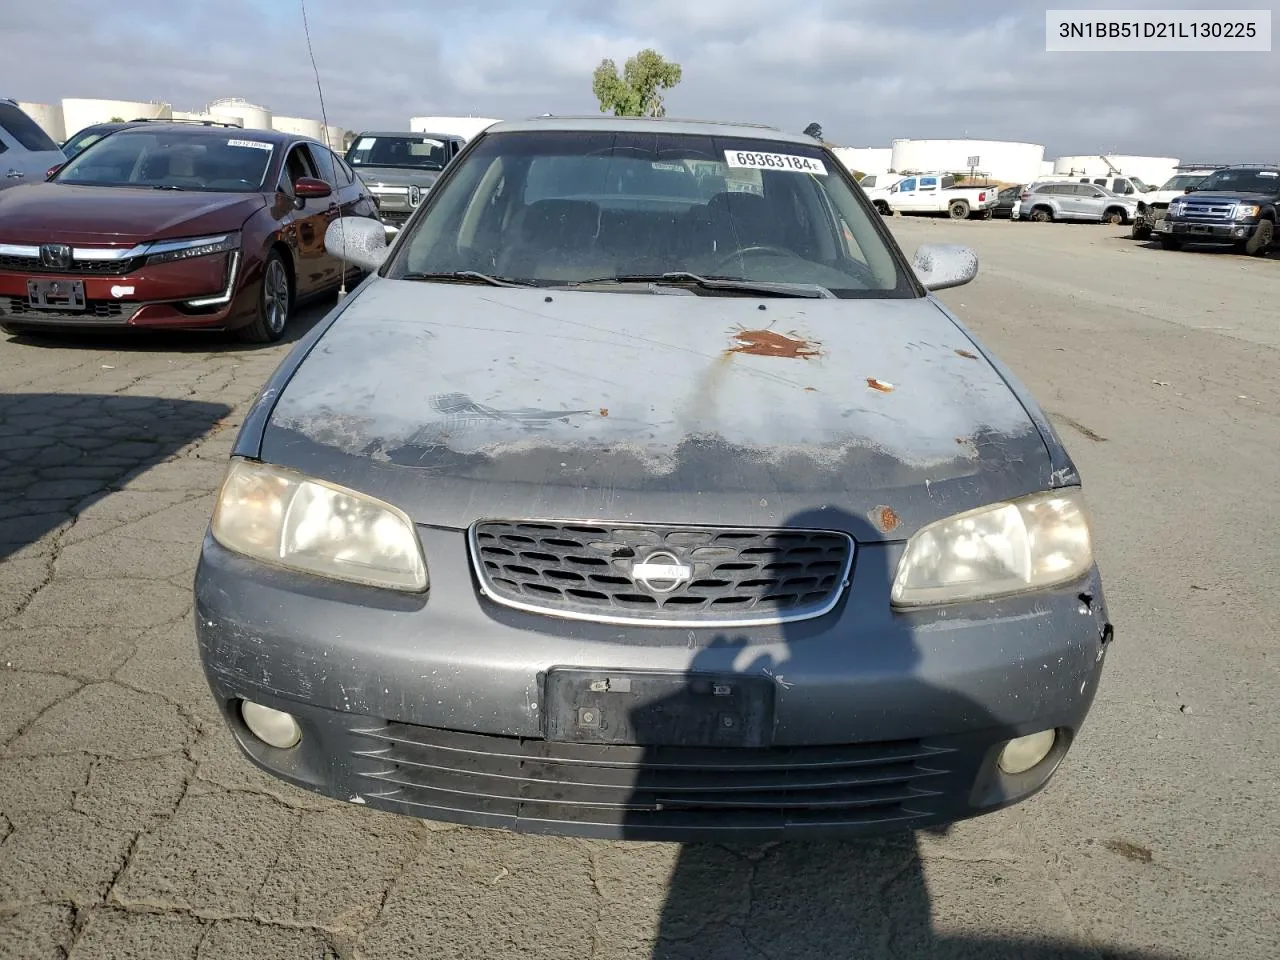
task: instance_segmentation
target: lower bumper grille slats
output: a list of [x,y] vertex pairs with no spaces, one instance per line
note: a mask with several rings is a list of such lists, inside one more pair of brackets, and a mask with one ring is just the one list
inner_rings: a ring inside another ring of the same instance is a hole
[[607,747],[461,733],[393,723],[375,731],[358,731],[369,747],[357,754],[358,775],[366,781],[366,792],[413,805],[553,821],[688,828],[709,817],[719,823],[776,828],[790,824],[908,821],[929,815],[933,801],[955,788],[956,774],[947,761],[951,752],[914,741],[847,746],[750,749],[715,752],[682,748]]
[[63,310],[34,308],[26,297],[9,297],[0,299],[0,318],[36,322],[77,322],[94,324],[115,323],[125,323],[140,309],[141,304],[126,301],[86,300],[85,310]]

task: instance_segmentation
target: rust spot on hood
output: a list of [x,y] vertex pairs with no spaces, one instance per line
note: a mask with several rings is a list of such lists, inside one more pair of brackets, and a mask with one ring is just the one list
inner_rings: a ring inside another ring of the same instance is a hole
[[785,334],[768,329],[750,330],[741,329],[733,333],[734,344],[725,352],[729,354],[738,353],[750,355],[794,359],[809,359],[821,356],[820,343],[809,340],[795,333]]
[[805,393],[806,392],[817,392],[816,388],[812,387],[813,386],[809,386],[804,388]]
[[955,353],[959,356],[967,359],[976,360],[978,359],[977,355],[962,349],[956,349]]
[[866,378],[866,383],[869,388],[885,393],[892,392],[895,388],[893,384],[874,378]]
[[873,512],[873,519],[876,524],[882,531],[887,533],[892,531],[900,525],[900,519],[894,510],[890,506],[882,505],[875,508]]
[[602,417],[608,417],[609,413],[608,408],[603,407],[599,409],[599,415]]

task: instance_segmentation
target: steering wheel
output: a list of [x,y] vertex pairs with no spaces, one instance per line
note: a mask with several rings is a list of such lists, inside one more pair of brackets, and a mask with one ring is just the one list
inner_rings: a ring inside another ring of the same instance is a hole
[[733,260],[750,256],[768,255],[783,256],[793,259],[797,257],[794,252],[779,246],[767,244],[757,244],[738,249],[727,254],[716,261],[712,268],[717,271],[722,267]]

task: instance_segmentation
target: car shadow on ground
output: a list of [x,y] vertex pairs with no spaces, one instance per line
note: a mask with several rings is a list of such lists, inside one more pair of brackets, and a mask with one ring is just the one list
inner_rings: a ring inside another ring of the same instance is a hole
[[189,330],[124,329],[108,331],[86,330],[30,329],[14,334],[0,334],[14,344],[51,349],[131,352],[138,353],[199,354],[252,351],[288,345],[302,338],[336,306],[338,300],[336,292],[299,306],[289,321],[281,339],[274,343],[255,343],[239,340],[233,332]]
[[1174,253],[1189,253],[1236,257],[1244,261],[1268,259],[1277,251],[1273,250],[1260,257],[1251,256],[1226,244],[1214,244],[1186,243],[1179,249],[1166,251],[1162,244],[1156,239],[1140,241],[1127,234],[1116,239],[1129,240],[1141,248],[1163,252]]
[[[918,669],[925,658],[913,618],[864,615],[877,624],[870,633],[851,633],[846,664],[816,663],[813,656],[796,656],[831,627],[825,617],[848,615],[848,605],[886,603],[894,551],[872,542],[880,538],[865,519],[828,507],[791,515],[784,529],[850,531],[857,543],[852,581],[836,610],[822,618],[782,624],[777,640],[722,633],[696,652],[685,680],[689,691],[702,690],[706,705],[743,677],[766,678],[776,708],[790,702],[792,710],[765,728],[794,730],[796,709],[821,716],[823,672],[841,667],[859,674],[880,672],[895,686],[891,693],[866,694],[854,720],[838,718],[833,722],[870,730],[877,743],[819,748],[773,748],[752,758],[740,755],[726,768],[724,752],[699,758],[686,748],[671,749],[671,717],[690,707],[687,691],[631,707],[629,724],[645,750],[623,821],[622,835],[640,839],[642,829],[680,817],[703,824],[767,822],[775,810],[790,803],[792,823],[839,822],[896,823],[896,831],[862,839],[791,839],[700,843],[682,844],[665,895],[651,960],[834,960],[838,958],[971,958],[975,960],[1079,960],[1138,956],[1065,941],[1048,930],[1072,928],[1064,910],[1052,911],[1056,888],[1043,905],[1026,901],[1037,886],[1021,865],[980,850],[956,876],[956,859],[939,859],[932,892],[915,827],[945,837],[950,827],[929,823],[933,792],[968,795],[974,784],[957,768],[965,763],[914,739],[935,723],[938,733],[988,732],[991,744],[1015,733],[985,706],[928,678],[940,660],[933,642],[932,671]],[[725,724],[703,705],[715,725],[750,730],[749,713],[728,711]],[[983,927],[1027,931],[1024,936],[987,935]],[[750,698],[741,685],[732,691],[739,704]],[[921,717],[931,718],[913,731],[904,728]],[[1002,871],[1019,882],[1005,885]]]
[[148,396],[54,393],[0,393],[0,562],[41,538],[119,488],[127,479],[151,468],[216,430],[232,409],[224,404]]

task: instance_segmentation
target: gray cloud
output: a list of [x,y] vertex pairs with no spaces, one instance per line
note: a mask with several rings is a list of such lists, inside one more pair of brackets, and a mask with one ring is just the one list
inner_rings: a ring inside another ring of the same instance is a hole
[[[1280,103],[1280,63],[1274,54],[1051,54],[1044,52],[1044,9],[983,0],[965,2],[822,0],[790,5],[773,0],[535,0],[474,3],[307,0],[330,122],[351,128],[404,125],[411,115],[435,113],[515,117],[543,113],[596,113],[589,75],[603,56],[620,61],[647,45],[683,64],[685,81],[667,96],[670,114],[764,122],[797,131],[817,119],[830,139],[853,145],[886,145],[892,137],[960,137],[1023,140],[1046,144],[1048,156],[1102,151],[1219,159],[1266,159],[1276,152],[1272,120]],[[296,3],[243,0],[194,5],[148,0],[120,0],[109,7],[83,0],[54,0],[5,10],[7,95],[40,102],[75,96],[165,100],[190,110],[217,96],[244,96],[282,115],[319,116],[315,85]],[[1129,3],[1072,2],[1072,7],[1152,7]],[[1164,0],[1160,7],[1209,6]]]

